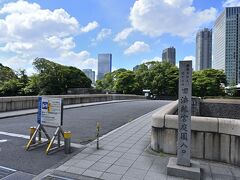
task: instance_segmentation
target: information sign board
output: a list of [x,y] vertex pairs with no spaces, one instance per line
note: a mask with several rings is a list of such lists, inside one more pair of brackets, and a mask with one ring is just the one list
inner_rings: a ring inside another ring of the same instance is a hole
[[38,97],[38,113],[37,120],[39,124],[53,126],[61,126],[63,123],[62,119],[63,115],[63,106],[62,99],[60,98],[39,97]]

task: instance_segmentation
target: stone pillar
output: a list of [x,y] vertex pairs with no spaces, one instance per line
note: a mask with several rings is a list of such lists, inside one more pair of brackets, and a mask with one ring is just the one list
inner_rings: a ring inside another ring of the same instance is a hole
[[181,61],[179,65],[179,92],[178,113],[178,138],[177,147],[178,151],[177,152],[177,164],[179,165],[186,166],[190,166],[191,144],[191,111],[192,85],[192,61]]
[[191,109],[192,95],[192,61],[179,61],[179,89],[178,112],[178,131],[177,154],[177,158],[170,158],[167,167],[167,173],[168,175],[180,177],[188,179],[200,180],[200,163],[190,160],[191,152],[191,115],[192,107]]

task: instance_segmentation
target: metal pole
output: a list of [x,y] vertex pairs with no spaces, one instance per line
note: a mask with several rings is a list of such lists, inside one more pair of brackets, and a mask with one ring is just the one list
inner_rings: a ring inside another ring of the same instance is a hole
[[61,134],[59,129],[58,136],[58,147],[62,146],[61,145]]
[[[30,130],[30,140],[34,134],[35,130],[36,132],[36,127],[30,127],[29,132]],[[36,142],[36,136],[34,136],[32,140],[31,144],[35,144]]]
[[97,149],[99,149],[99,136],[100,130],[100,126],[99,122],[97,122],[96,129],[97,145]]
[[71,137],[72,135],[70,131],[66,131],[68,132],[64,132],[64,148],[65,154],[70,154],[71,152]]
[[42,135],[41,132],[41,128],[39,128],[39,130],[38,135],[39,135],[38,139],[38,143],[41,143],[41,139]]

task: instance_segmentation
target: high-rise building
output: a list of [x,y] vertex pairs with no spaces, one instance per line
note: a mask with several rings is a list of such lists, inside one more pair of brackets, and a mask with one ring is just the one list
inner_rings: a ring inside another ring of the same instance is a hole
[[205,28],[202,30],[198,31],[197,35],[196,36],[196,61],[195,70],[197,70],[210,69],[212,66],[212,30],[208,29],[209,28]]
[[140,67],[140,65],[137,65],[133,67],[133,71],[135,71],[139,69]]
[[103,79],[104,75],[107,73],[111,72],[112,70],[112,54],[98,54],[98,74],[97,79],[99,80]]
[[169,47],[171,48],[164,49],[162,53],[162,61],[165,61],[171,63],[175,65],[176,63],[176,51],[174,47]]
[[226,76],[228,84],[235,84],[235,85],[240,83],[240,75],[239,70],[240,66],[239,65],[240,56],[239,52],[240,44],[239,38],[240,40],[240,7],[228,7],[224,9],[224,10],[221,14],[217,19],[214,25],[213,32],[213,59],[212,64],[214,69],[221,69],[225,71]]
[[84,69],[82,70],[89,79],[91,79],[92,83],[95,84],[95,71],[94,71],[91,69]]

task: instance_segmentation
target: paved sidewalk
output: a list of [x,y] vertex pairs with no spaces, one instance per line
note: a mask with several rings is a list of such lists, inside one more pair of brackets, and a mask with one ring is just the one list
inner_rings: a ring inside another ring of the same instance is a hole
[[[168,155],[154,153],[148,148],[150,141],[151,116],[154,112],[151,112],[131,122],[103,137],[100,143],[101,149],[96,151],[96,143],[94,142],[81,152],[65,163],[53,171],[49,171],[52,177],[44,175],[46,179],[54,179],[58,176],[65,177],[72,179],[100,179],[119,180],[117,179],[126,180],[138,180],[142,179],[147,180],[169,180],[182,179],[166,175],[166,167],[170,156]],[[240,168],[224,164],[206,161],[198,160],[200,162],[202,171],[202,179],[218,179],[231,180],[240,179]],[[41,175],[36,177],[35,179],[42,179],[44,173]]]
[[[64,109],[70,109],[82,107],[91,106],[100,105],[104,104],[117,103],[133,101],[137,101],[137,99],[132,99],[134,100],[118,100],[108,101],[98,102],[86,103],[78,104],[66,105],[65,104]],[[26,115],[30,114],[34,114],[37,113],[38,109],[27,109],[23,110],[12,111],[4,112],[0,112],[0,119],[8,118],[13,117]]]

